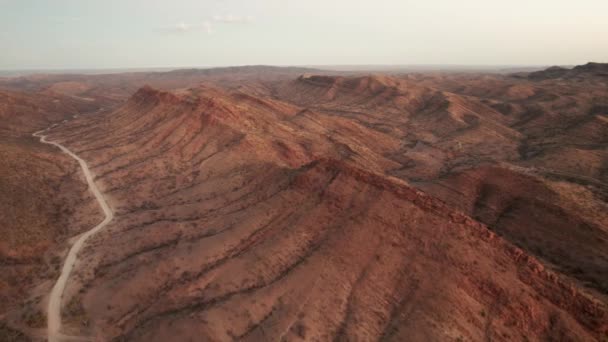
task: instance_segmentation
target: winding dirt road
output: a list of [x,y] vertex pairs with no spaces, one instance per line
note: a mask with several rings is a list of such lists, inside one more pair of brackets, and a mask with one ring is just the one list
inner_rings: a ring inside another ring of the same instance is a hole
[[51,342],[57,342],[65,338],[70,339],[70,337],[60,334],[61,324],[61,301],[65,287],[76,261],[77,256],[87,239],[101,230],[113,219],[114,215],[106,199],[95,183],[89,168],[86,162],[64,146],[58,143],[46,140],[46,136],[41,134],[49,130],[47,129],[34,133],[33,136],[38,137],[42,143],[53,145],[59,148],[68,155],[77,160],[84,174],[89,187],[104,212],[105,217],[103,221],[86,232],[81,235],[71,247],[63,265],[60,275],[52,289],[49,299],[47,313],[48,340]]

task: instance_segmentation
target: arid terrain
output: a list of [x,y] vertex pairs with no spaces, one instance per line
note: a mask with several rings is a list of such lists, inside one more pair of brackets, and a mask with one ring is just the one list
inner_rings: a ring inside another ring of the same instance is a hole
[[96,185],[114,214],[110,223],[83,243],[62,296],[61,335],[97,341],[328,341],[604,341],[608,339],[608,64],[591,63],[570,69],[557,67],[528,73],[362,73],[259,66],[96,75],[35,75],[0,79],[0,270],[0,341],[46,340],[48,297],[74,241],[105,219],[78,162],[60,149],[42,142],[31,134],[49,127],[45,138],[67,148],[88,164]]

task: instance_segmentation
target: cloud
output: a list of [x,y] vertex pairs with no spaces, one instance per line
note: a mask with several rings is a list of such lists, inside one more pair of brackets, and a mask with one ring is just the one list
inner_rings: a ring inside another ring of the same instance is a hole
[[198,24],[189,24],[184,22],[180,22],[173,25],[162,27],[160,30],[165,33],[174,34],[182,34],[199,31],[211,34],[215,32],[215,26],[222,24],[248,24],[253,22],[253,16],[241,16],[230,14],[226,15],[216,15]]
[[178,32],[186,32],[191,30],[192,28],[192,26],[191,25],[181,22],[172,27],[172,29]]
[[252,16],[241,16],[229,14],[225,15],[217,15],[213,16],[213,21],[220,23],[233,24],[250,23],[254,20]]
[[191,32],[200,31],[204,32],[208,34],[213,34],[213,27],[210,21],[205,21],[199,24],[191,24],[180,22],[174,25],[168,26],[161,28],[161,31],[168,33],[172,33],[181,34]]
[[202,26],[204,30],[207,34],[212,34],[213,32],[213,28],[211,23],[207,21],[203,22]]

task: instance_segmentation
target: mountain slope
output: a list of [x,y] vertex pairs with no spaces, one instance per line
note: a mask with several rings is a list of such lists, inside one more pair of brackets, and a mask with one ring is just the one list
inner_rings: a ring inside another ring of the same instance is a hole
[[34,131],[56,124],[77,114],[98,109],[97,104],[58,95],[38,94],[29,94],[17,92],[0,91],[0,195],[0,236],[0,301],[2,305],[0,312],[0,340],[27,339],[25,332],[30,336],[39,334],[39,330],[44,328],[45,320],[43,298],[50,289],[49,283],[58,275],[67,239],[81,232],[98,219],[99,215],[94,201],[87,191],[86,184],[78,172],[78,165],[60,151],[40,144],[32,135]]
[[[92,335],[100,339],[155,340],[199,338],[214,339],[377,339],[404,340],[452,339],[535,340],[556,339],[591,340],[602,337],[608,330],[607,306],[471,218],[386,173],[400,164],[391,156],[403,146],[393,133],[386,134],[360,121],[337,115],[330,109],[300,107],[292,97],[288,102],[206,87],[170,93],[144,87],[115,112],[75,120],[53,131],[50,138],[61,141],[88,161],[117,214],[114,222],[90,242],[64,301],[82,309],[67,317],[68,332]],[[346,92],[384,94],[394,82],[346,81]],[[453,116],[466,100],[443,93]],[[481,127],[496,127],[492,115],[484,116]],[[506,127],[500,134],[514,138],[519,137]],[[84,316],[91,324],[85,327],[77,324]],[[435,137],[450,137],[444,132],[434,132]]]

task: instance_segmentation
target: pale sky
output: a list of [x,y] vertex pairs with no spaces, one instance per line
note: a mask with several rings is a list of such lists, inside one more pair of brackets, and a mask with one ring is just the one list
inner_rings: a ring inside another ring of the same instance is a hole
[[179,67],[261,64],[276,65],[369,65],[376,64],[528,65],[581,64],[589,61],[608,62],[608,0],[426,0],[422,1],[402,0],[174,0],[0,0],[0,69]]

